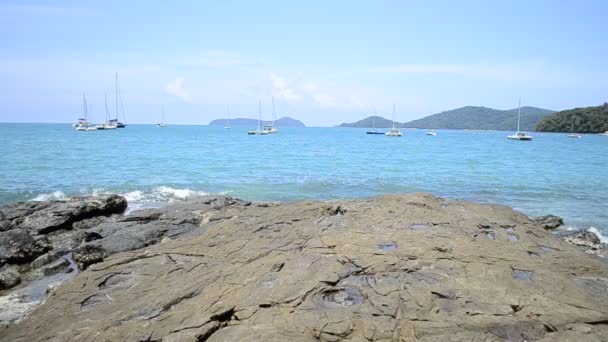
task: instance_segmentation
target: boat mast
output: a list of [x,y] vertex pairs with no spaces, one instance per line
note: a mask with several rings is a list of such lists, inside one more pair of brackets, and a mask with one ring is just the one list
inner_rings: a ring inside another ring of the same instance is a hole
[[275,109],[274,96],[272,96],[272,101],[273,117],[272,126],[273,128],[276,120],[276,113]]
[[85,126],[88,126],[88,111],[86,99],[85,93],[83,93],[83,111],[85,119]]
[[230,125],[230,112],[229,105],[227,105],[227,112],[228,118],[226,124],[227,127],[231,126]]
[[262,129],[261,124],[262,126],[261,122],[262,118],[261,109],[261,101],[259,101],[259,113],[258,130],[260,131],[262,130],[261,127]]
[[518,120],[517,131],[519,134],[520,130],[520,118],[521,102],[521,98],[519,98],[518,109]]
[[118,74],[116,71],[115,76],[115,92],[116,110],[116,120],[118,123],[118,115],[119,109],[118,98]]
[[393,104],[392,122],[392,130],[395,130],[395,123],[394,119],[395,113],[395,104]]

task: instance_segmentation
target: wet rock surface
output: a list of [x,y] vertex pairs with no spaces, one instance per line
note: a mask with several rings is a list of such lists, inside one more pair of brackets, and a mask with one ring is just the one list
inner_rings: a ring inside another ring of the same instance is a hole
[[[85,271],[51,291],[45,302],[20,322],[0,330],[1,341],[351,341],[488,341],[561,340],[602,341],[608,334],[608,264],[561,239],[528,218],[506,207],[444,200],[424,193],[353,201],[253,205],[226,197],[196,199],[159,209],[140,211],[124,217],[113,217],[82,230],[96,237],[78,246],[103,256],[103,261],[91,262]],[[6,296],[2,300],[15,300]]]

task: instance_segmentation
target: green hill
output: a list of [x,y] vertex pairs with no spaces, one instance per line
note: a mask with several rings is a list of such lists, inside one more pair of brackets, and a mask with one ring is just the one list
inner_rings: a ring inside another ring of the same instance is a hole
[[571,132],[573,127],[573,131],[579,133],[602,133],[608,131],[608,103],[604,103],[603,105],[590,107],[578,108],[557,112],[543,119],[536,127],[537,131],[558,132]]
[[[517,129],[517,115],[518,109],[505,110],[501,110],[484,107],[472,106],[468,106],[439,113],[420,119],[405,123],[403,127],[418,128],[445,129],[465,129],[488,130],[513,130]],[[521,107],[521,130],[534,130],[539,122],[544,118],[554,112],[553,111],[534,107]]]
[[[229,121],[231,126],[244,126],[257,127],[258,123],[258,119],[244,118],[235,118],[230,120],[226,119],[219,119],[213,120],[208,124],[211,126],[224,126]],[[298,120],[288,117],[282,117],[275,122],[275,127],[305,127],[305,124]],[[271,124],[271,121],[263,121],[263,125]]]

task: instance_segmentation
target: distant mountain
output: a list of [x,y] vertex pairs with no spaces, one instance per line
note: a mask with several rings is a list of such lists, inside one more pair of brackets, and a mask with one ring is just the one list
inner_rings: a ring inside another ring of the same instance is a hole
[[[378,116],[371,116],[365,119],[352,123],[342,123],[339,127],[350,127],[369,128],[373,127],[380,128],[387,128],[392,127],[392,121]],[[395,122],[396,127],[401,127],[402,123]]]
[[581,133],[602,133],[608,131],[608,103],[604,103],[603,105],[590,107],[578,108],[557,112],[543,119],[536,127],[537,131],[560,132],[571,132],[573,126],[574,132]]
[[[405,123],[403,127],[438,129],[465,129],[488,130],[517,130],[517,108],[509,110],[501,110],[484,107],[470,106],[460,108],[443,112]],[[541,120],[554,112],[550,110],[533,107],[521,107],[521,130],[533,131]]]
[[[209,123],[210,126],[225,126],[229,120],[231,126],[244,126],[257,127],[258,123],[258,119],[244,118],[237,118],[233,119],[218,119],[214,120]],[[275,122],[275,127],[306,127],[305,124],[298,120],[288,117],[282,117]],[[263,125],[272,123],[272,121],[263,121]]]

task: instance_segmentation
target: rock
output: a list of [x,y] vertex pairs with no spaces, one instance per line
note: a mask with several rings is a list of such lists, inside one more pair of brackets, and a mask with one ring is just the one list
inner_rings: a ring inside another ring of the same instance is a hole
[[17,228],[26,229],[31,235],[44,234],[63,229],[72,229],[72,224],[76,222],[98,216],[121,213],[127,208],[127,202],[124,197],[116,195],[107,195],[96,197],[77,197],[69,200],[61,201],[35,202],[21,202],[0,208],[1,229],[5,231]]
[[587,253],[599,256],[600,257],[608,257],[608,244],[603,244],[600,240],[598,236],[592,232],[586,231],[577,231],[573,232],[562,232],[561,235],[564,240],[568,243],[572,245],[576,246],[582,249]]
[[100,262],[104,260],[104,252],[101,248],[93,246],[87,245],[86,246],[82,246],[78,248],[73,251],[73,256],[74,261],[78,264],[78,266],[81,270],[85,270],[89,266],[96,263]]
[[45,266],[42,270],[45,276],[49,276],[55,274],[63,272],[69,272],[70,270],[70,263],[67,259],[63,258],[61,258]]
[[552,230],[557,228],[563,225],[563,219],[560,217],[553,215],[548,215],[544,216],[532,219],[532,221],[541,227],[548,230]]
[[[266,206],[231,204],[182,203],[169,210],[117,220],[119,228],[101,225],[99,242],[116,234],[123,228],[133,231],[153,222],[146,230],[162,232],[164,243],[111,255],[55,289],[42,305],[25,319],[3,330],[1,339],[8,341],[242,341],[443,341],[604,340],[608,333],[608,264],[568,244],[520,214],[506,207],[453,201],[449,202],[426,193],[336,203],[302,202]],[[166,240],[171,231],[180,233]],[[424,225],[425,229],[413,229],[414,225]]]
[[[23,297],[15,294],[11,294],[4,296],[0,296],[0,308],[3,308],[0,311],[0,325],[5,325],[15,323],[17,322],[35,309],[40,303],[40,301],[25,301]],[[0,340],[7,341],[2,333],[0,335]]]
[[3,290],[9,289],[17,285],[21,282],[21,278],[19,273],[17,269],[13,266],[5,265],[0,268],[0,291]]
[[49,243],[47,238],[43,236],[31,236],[25,229],[14,229],[8,231],[0,232],[0,265],[6,263],[11,263],[15,264],[24,263],[32,260],[48,251],[50,248]]

